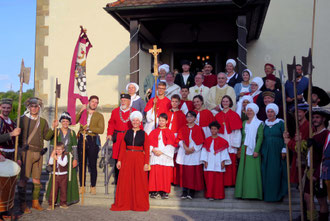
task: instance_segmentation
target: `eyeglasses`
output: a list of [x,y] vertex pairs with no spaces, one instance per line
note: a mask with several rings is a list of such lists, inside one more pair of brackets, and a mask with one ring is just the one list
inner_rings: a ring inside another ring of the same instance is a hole
[[166,88],[162,87],[158,87],[159,90],[166,90]]

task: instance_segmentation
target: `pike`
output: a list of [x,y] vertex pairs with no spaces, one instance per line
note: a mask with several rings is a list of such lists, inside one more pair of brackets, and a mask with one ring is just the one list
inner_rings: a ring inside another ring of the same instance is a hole
[[[20,84],[19,99],[18,105],[17,122],[17,128],[21,127],[20,126],[21,104],[22,100],[23,83],[27,84],[28,86],[30,77],[31,69],[30,67],[25,67],[24,63],[24,59],[22,59],[20,72],[19,76],[20,80]],[[17,163],[18,147],[19,136],[16,136],[15,139],[15,157],[14,159]]]
[[[285,89],[285,77],[284,75],[283,64],[281,60],[281,70],[279,70],[280,79],[282,84],[282,94],[283,110],[285,129],[285,133],[288,132],[287,125],[287,112],[285,98],[286,98]],[[286,155],[287,173],[288,187],[289,205],[289,213],[290,221],[292,221],[292,205],[291,198],[290,179],[290,174],[289,155],[289,150],[287,145],[285,145],[286,149]]]
[[[312,103],[311,99],[312,91],[312,72],[314,67],[312,63],[312,50],[310,47],[308,57],[302,57],[302,64],[304,68],[304,73],[308,74],[309,78],[308,92],[308,96],[309,112],[309,136],[310,140],[313,136],[312,123]],[[313,145],[311,145],[309,155],[310,153],[310,180],[309,178],[310,184],[310,214],[313,214],[314,203],[313,188],[313,152],[314,150]]]
[[295,115],[296,135],[297,139],[298,137],[297,144],[297,148],[298,168],[299,184],[300,202],[300,207],[301,219],[302,221],[304,220],[303,203],[303,198],[302,177],[302,171],[301,152],[301,140],[299,127],[298,114],[298,104],[297,95],[296,68],[296,58],[294,55],[293,62],[290,66],[290,64],[287,65],[288,75],[289,81],[293,81],[294,87],[293,85],[294,91],[294,95]]
[[[58,80],[56,77],[56,82],[55,99],[55,120],[59,119],[58,118],[58,100],[60,97],[61,86],[62,85],[58,84]],[[52,179],[53,177],[52,184],[52,210],[54,210],[55,206],[55,179],[56,165],[56,161],[54,158],[53,165],[53,174]],[[54,150],[56,153],[57,139],[57,127],[55,127],[54,130]]]
[[155,129],[157,126],[157,114],[156,110],[157,94],[157,88],[158,70],[158,60],[157,56],[162,52],[162,50],[161,48],[157,49],[157,45],[153,45],[153,49],[149,49],[149,53],[153,55],[154,57],[154,75],[153,73],[155,80],[155,94],[153,108],[154,113],[155,117]]

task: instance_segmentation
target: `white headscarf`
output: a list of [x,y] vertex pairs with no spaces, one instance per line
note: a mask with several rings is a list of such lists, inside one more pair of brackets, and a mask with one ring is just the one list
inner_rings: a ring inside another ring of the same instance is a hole
[[[271,103],[267,105],[266,108],[266,114],[269,109],[275,110],[274,111],[277,116],[279,112],[279,108],[278,105],[275,104],[275,103]],[[265,120],[265,124],[270,127],[271,127],[280,122],[280,121],[284,121],[282,119],[276,118],[275,120],[271,122],[267,119]]]
[[130,120],[132,121],[137,118],[138,119],[141,121],[142,121],[143,117],[141,112],[137,111],[135,111],[131,113],[130,116]]
[[253,99],[252,96],[248,95],[246,95],[241,98],[240,99],[237,104],[236,114],[237,113],[241,118],[242,108],[243,108],[242,106],[244,101],[247,100],[250,102],[248,103],[253,103]]
[[164,69],[166,73],[168,73],[170,69],[169,65],[166,64],[160,65],[158,69],[159,73],[161,69]]
[[226,62],[226,66],[229,62],[230,63],[235,67],[236,67],[236,61],[233,59],[228,59]]
[[250,108],[251,109],[252,109],[255,115],[254,116],[252,120],[249,125],[246,121],[245,126],[245,135],[246,133],[244,144],[247,147],[246,154],[251,156],[252,155],[253,155],[256,144],[257,135],[258,129],[262,121],[259,120],[256,115],[258,113],[259,109],[259,108],[255,103],[251,103],[246,106],[246,110]]
[[260,89],[261,89],[264,83],[261,77],[256,77],[252,79],[251,84],[252,82],[257,84],[258,85],[258,89],[252,94],[251,95],[253,98],[257,95],[261,93]]
[[244,71],[243,69],[242,75],[244,72],[248,72],[250,76],[250,80],[251,79],[253,75],[251,70],[247,69],[245,69]]
[[131,82],[126,85],[126,90],[128,93],[128,88],[131,84],[132,85],[136,88],[136,94],[139,90],[139,87],[136,83],[132,82]]

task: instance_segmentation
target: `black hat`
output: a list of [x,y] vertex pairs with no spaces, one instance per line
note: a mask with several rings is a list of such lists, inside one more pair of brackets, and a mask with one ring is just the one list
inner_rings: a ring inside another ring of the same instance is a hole
[[129,94],[121,94],[120,97],[120,99],[125,98],[125,99],[129,99],[130,101],[131,97]]
[[190,61],[185,59],[186,60],[182,60],[181,63],[181,65],[189,65],[190,67],[191,63]]
[[211,65],[213,68],[213,65],[209,62],[204,62],[203,65],[204,68],[206,65]]
[[[309,110],[309,106],[308,103],[299,103],[298,106],[298,110],[302,110],[307,111]],[[295,111],[295,107],[294,106],[291,110],[293,113]]]
[[63,112],[60,116],[59,122],[60,122],[64,119],[69,120],[69,121],[71,125],[71,117],[69,113],[67,112]]
[[313,107],[312,110],[312,115],[317,114],[318,114],[325,117],[327,122],[330,120],[330,113],[327,109],[319,107]]
[[[318,87],[314,86],[312,88],[312,94],[316,94],[320,100],[320,103],[319,101],[318,106],[325,106],[329,104],[330,103],[330,99],[327,93],[322,89]],[[304,91],[304,97],[307,102],[308,99],[308,89]]]

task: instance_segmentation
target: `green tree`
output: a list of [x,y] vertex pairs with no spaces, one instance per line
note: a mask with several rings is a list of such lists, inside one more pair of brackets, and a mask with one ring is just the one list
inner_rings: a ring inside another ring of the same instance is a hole
[[[19,91],[16,92],[12,91],[8,91],[6,92],[0,92],[0,99],[5,98],[9,98],[13,99],[13,105],[12,111],[9,116],[12,120],[16,120],[17,118],[18,105],[19,95]],[[22,100],[21,115],[24,113],[25,109],[24,102],[29,98],[34,96],[34,90],[32,89],[30,89],[25,92],[22,93]]]

